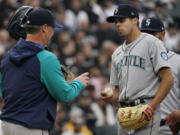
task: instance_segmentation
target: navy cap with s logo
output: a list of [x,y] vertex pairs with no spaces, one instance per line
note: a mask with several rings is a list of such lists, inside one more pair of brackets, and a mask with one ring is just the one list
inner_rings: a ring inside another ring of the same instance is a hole
[[151,17],[152,18],[147,18],[142,20],[141,27],[141,31],[144,32],[161,32],[165,31],[165,28],[163,23],[159,18]]
[[118,6],[114,11],[114,15],[112,16],[107,17],[106,21],[110,23],[113,23],[115,20],[115,18],[139,18],[138,12],[136,8],[130,5],[126,4],[122,4]]

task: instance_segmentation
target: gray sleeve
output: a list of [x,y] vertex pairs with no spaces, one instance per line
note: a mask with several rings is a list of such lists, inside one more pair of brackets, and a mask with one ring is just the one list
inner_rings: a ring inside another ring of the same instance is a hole
[[154,69],[156,73],[163,67],[170,67],[170,64],[169,64],[167,52],[163,45],[163,42],[159,41],[161,40],[157,40],[155,41],[151,44],[149,50],[150,48],[149,52],[150,54],[150,58],[153,65]]
[[110,80],[110,84],[114,86],[119,85],[118,74],[118,73],[115,63],[114,64],[113,59],[111,63],[111,67]]

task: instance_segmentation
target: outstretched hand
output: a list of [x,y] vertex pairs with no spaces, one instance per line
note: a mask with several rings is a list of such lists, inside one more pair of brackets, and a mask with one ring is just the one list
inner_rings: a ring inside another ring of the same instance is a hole
[[87,72],[85,73],[84,73],[75,78],[74,80],[78,80],[82,82],[85,86],[85,87],[89,85],[89,73]]
[[173,126],[178,122],[180,122],[180,110],[176,110],[174,111],[165,118],[166,122],[166,124],[170,125],[168,126]]
[[165,118],[166,122],[166,124],[168,124],[170,128],[173,133],[173,135],[177,135],[180,129],[180,110],[176,110],[174,111]]

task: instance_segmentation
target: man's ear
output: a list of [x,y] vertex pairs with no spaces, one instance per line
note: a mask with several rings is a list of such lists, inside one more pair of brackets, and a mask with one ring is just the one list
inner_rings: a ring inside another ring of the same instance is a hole
[[41,28],[43,33],[46,31],[47,27],[46,23],[45,26],[44,24]]
[[162,32],[163,37],[164,39],[166,32],[165,31]]
[[138,24],[139,22],[138,18],[134,18],[132,19],[134,24]]

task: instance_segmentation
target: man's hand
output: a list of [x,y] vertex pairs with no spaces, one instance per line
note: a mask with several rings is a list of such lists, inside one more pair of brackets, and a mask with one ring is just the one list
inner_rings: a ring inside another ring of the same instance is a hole
[[119,89],[119,88],[115,86],[107,86],[112,88],[111,89],[113,90],[113,94],[114,95],[110,96],[107,94],[105,94],[107,93],[102,90],[101,93],[101,99],[106,102],[112,102],[117,103],[118,102],[119,92],[120,94]]
[[110,102],[113,96],[114,95],[110,96],[109,96],[105,93],[101,92],[101,99],[106,102]]
[[180,110],[176,110],[174,111],[165,118],[166,122],[166,124],[168,124],[170,128],[173,133],[173,135],[177,135],[180,129]]
[[141,120],[141,121],[146,120],[151,120],[154,114],[154,110],[155,111],[150,105],[144,110]]
[[101,91],[101,95],[102,99],[103,100],[107,102],[109,100],[113,97],[113,88],[109,86],[107,87],[106,87]]
[[180,110],[176,110],[174,111],[165,118],[166,122],[166,124],[170,125],[168,126],[173,126],[177,123],[180,122]]
[[82,82],[85,86],[85,87],[89,85],[89,75],[88,77],[89,73],[87,72],[85,73],[84,73],[74,79],[74,80],[78,80]]

